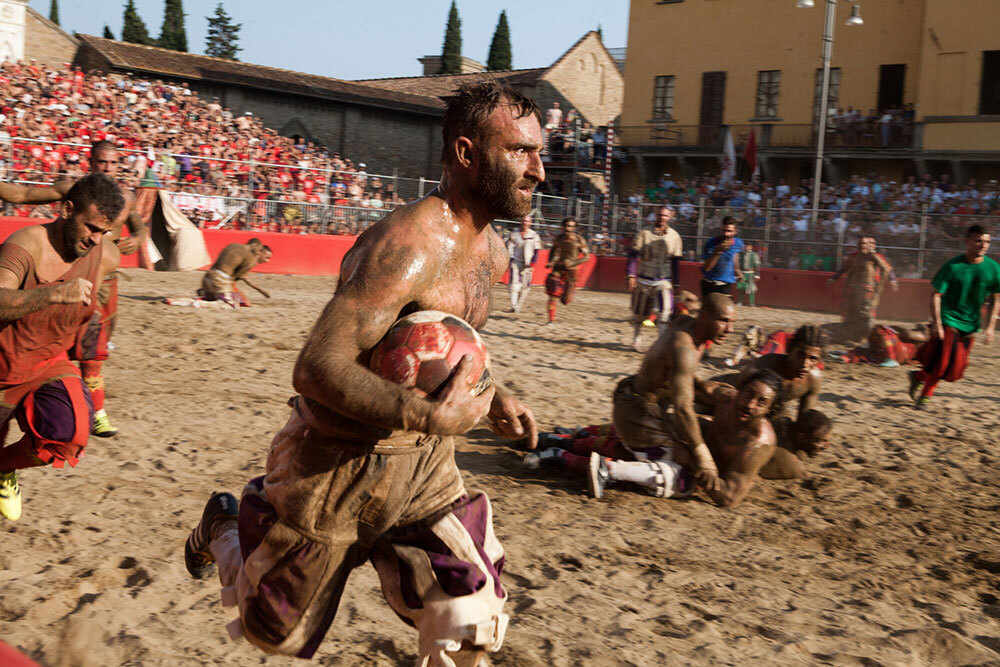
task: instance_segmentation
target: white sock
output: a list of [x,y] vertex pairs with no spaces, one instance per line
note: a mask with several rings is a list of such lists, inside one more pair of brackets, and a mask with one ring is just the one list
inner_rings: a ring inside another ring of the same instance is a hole
[[638,461],[628,461],[614,460],[607,462],[610,478],[619,481],[631,482],[653,490],[657,488],[656,480],[657,474],[646,462]]

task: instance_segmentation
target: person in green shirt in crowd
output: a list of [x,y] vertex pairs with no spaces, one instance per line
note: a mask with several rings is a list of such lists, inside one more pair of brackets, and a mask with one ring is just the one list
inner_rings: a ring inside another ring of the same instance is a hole
[[931,303],[931,338],[917,351],[916,358],[924,367],[921,371],[909,371],[909,391],[917,409],[925,409],[939,381],[954,382],[961,379],[967,366],[974,334],[981,330],[983,305],[988,296],[990,301],[988,318],[984,328],[984,344],[992,343],[1000,309],[1000,264],[986,256],[991,241],[990,234],[979,224],[968,228],[966,235],[966,252],[946,262],[938,271],[932,281],[933,292]]
[[752,242],[745,242],[744,250],[737,257],[737,291],[745,293],[745,305],[755,306],[755,298],[757,290],[757,281],[760,277],[761,258],[759,254],[755,251]]

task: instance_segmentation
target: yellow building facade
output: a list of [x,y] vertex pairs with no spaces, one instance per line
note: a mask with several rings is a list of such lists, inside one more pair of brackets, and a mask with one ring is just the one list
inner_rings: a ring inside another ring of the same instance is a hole
[[[796,0],[631,0],[623,112],[618,137],[629,158],[619,171],[619,192],[647,184],[666,172],[684,176],[718,172],[726,129],[732,132],[738,157],[750,133],[754,132],[765,178],[796,180],[812,176],[818,130],[825,0],[816,0],[812,9],[797,8]],[[948,173],[954,180],[1000,177],[1000,3],[996,0],[857,0],[863,25],[845,25],[855,4],[838,0],[835,18],[825,166],[826,181],[875,172],[899,179],[912,175]]]

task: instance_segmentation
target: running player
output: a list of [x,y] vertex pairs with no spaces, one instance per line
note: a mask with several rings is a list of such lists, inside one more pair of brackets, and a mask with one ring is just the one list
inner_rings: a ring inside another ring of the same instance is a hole
[[639,352],[642,324],[655,311],[660,335],[664,334],[669,324],[673,301],[673,283],[678,280],[680,261],[683,254],[683,245],[680,235],[669,224],[675,214],[671,207],[664,206],[658,209],[656,221],[653,230],[642,230],[635,236],[626,269],[628,289],[632,292],[631,304],[634,332],[632,348]]
[[556,315],[557,303],[560,299],[564,305],[568,305],[572,300],[576,287],[578,266],[587,261],[590,253],[586,240],[576,232],[577,222],[574,217],[567,217],[562,222],[563,231],[552,243],[546,268],[552,269],[546,279],[546,292],[549,296],[548,307],[548,325],[554,324]]
[[93,405],[79,372],[65,353],[98,308],[93,288],[118,266],[119,252],[108,236],[125,203],[115,182],[105,175],[92,174],[78,180],[68,192],[55,221],[20,229],[10,236],[0,249],[0,446],[4,441],[11,417],[16,417],[25,435],[17,442],[0,449],[0,514],[13,521],[21,515],[21,497],[16,470],[52,463],[54,467],[75,466],[87,443],[93,416]]
[[505,553],[492,531],[491,506],[484,493],[466,491],[455,461],[453,440],[488,415],[492,429],[509,438],[527,438],[532,449],[537,440],[532,412],[499,384],[476,397],[464,387],[470,364],[463,360],[440,396],[429,400],[380,378],[368,369],[369,353],[399,316],[424,309],[456,313],[477,328],[486,322],[490,309],[490,289],[508,268],[507,251],[490,223],[497,218],[518,219],[530,212],[533,187],[543,180],[542,134],[534,101],[494,80],[465,86],[449,100],[444,119],[443,175],[439,186],[423,199],[397,209],[364,232],[342,262],[339,286],[313,329],[296,363],[293,385],[302,395],[293,399],[290,420],[272,441],[264,475],[246,485],[241,503],[227,493],[213,494],[185,547],[186,566],[193,577],[205,577],[217,560],[225,605],[239,604],[240,619],[230,628],[267,652],[311,658],[334,618],[350,571],[371,559],[391,608],[419,630],[419,664],[478,664],[483,651],[498,651],[507,626],[506,594],[499,579]]
[[508,287],[511,307],[507,312],[516,313],[520,312],[530,290],[533,273],[533,266],[536,256],[542,245],[540,237],[531,227],[532,219],[530,214],[522,218],[519,230],[511,232],[507,244],[507,248],[510,259],[509,272],[509,283]]
[[[975,333],[983,329],[984,344],[990,344],[994,338],[1000,307],[1000,264],[986,256],[991,240],[990,234],[979,224],[968,228],[966,235],[966,252],[946,262],[937,272],[932,282],[933,290],[931,305],[931,339],[920,347],[915,358],[923,364],[923,370],[909,372],[910,386],[909,392],[918,410],[926,408],[937,385],[942,380],[954,382],[962,378],[967,365]],[[982,326],[982,307],[988,296],[990,301],[986,325]]]
[[[98,437],[112,437],[118,432],[111,422],[104,407],[106,386],[102,371],[103,362],[108,358],[110,341],[117,321],[118,287],[118,272],[109,273],[97,289],[98,308],[87,327],[83,329],[70,353],[71,359],[79,362],[83,378],[90,392],[94,407],[94,421],[91,432]],[[148,228],[135,208],[135,197],[128,189],[122,189],[125,204],[120,214],[114,221],[109,239],[117,245],[120,254],[127,255],[136,253],[148,237]],[[119,152],[112,142],[106,140],[95,143],[91,148],[89,164],[91,173],[103,173],[115,179],[120,163]],[[128,227],[131,236],[122,237],[123,225]]]

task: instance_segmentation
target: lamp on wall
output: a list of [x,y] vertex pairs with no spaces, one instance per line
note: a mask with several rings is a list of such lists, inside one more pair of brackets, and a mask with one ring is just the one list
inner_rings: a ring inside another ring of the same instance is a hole
[[[829,82],[834,38],[834,20],[838,0],[825,0],[826,4],[825,26],[823,35],[822,50],[823,65],[819,123],[817,137],[817,145],[812,204],[812,225],[815,226],[817,221],[822,179],[823,158],[828,109]],[[851,14],[845,24],[849,26],[858,26],[863,25],[863,20],[860,15],[860,3],[854,2],[852,6]],[[813,8],[815,4],[814,0],[797,0],[796,8]]]
[[856,3],[852,5],[851,16],[846,20],[846,25],[851,26],[858,26],[863,25],[864,21],[860,15],[860,5]]

